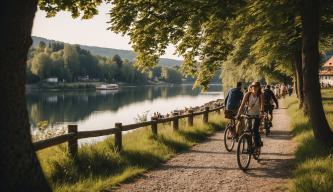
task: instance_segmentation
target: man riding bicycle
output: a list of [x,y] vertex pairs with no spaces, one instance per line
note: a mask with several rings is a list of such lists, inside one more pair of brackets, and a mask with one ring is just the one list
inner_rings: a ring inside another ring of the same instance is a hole
[[279,106],[278,101],[273,92],[270,88],[272,87],[270,85],[266,85],[263,95],[264,95],[264,112],[268,113],[269,114],[269,118],[270,124],[269,122],[269,127],[272,127],[273,114],[273,110],[274,108],[273,101],[276,105],[276,108],[280,107]]
[[[229,90],[229,91],[225,99],[225,112],[231,114],[232,118],[233,117],[237,114],[238,110],[239,107],[243,98],[242,86],[242,82],[237,82],[237,87]],[[231,130],[231,132],[233,135],[234,136],[236,131],[235,130]]]

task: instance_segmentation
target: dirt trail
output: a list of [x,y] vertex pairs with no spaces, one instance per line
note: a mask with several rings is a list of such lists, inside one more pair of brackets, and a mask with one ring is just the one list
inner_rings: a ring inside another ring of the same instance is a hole
[[290,176],[295,146],[289,128],[289,118],[285,109],[279,109],[274,111],[274,119],[273,123],[272,134],[268,137],[263,136],[264,147],[262,149],[261,161],[251,160],[250,169],[245,173],[238,169],[236,159],[235,149],[230,153],[225,150],[223,142],[223,132],[218,132],[205,142],[195,146],[188,152],[178,155],[167,162],[157,169],[147,173],[132,183],[126,184],[122,184],[116,191],[140,192],[157,191],[165,192],[166,191],[232,191],[248,191],[252,192],[259,191],[265,192],[270,191],[286,191],[284,185],[288,180]]

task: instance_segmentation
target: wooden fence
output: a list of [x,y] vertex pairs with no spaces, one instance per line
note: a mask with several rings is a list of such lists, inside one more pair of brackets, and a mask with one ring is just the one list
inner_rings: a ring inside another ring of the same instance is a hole
[[114,134],[115,140],[115,151],[122,151],[122,132],[144,127],[151,126],[151,130],[153,134],[157,135],[158,130],[157,125],[161,123],[172,122],[173,131],[177,131],[179,128],[179,119],[187,118],[187,126],[193,126],[193,116],[203,115],[202,119],[203,123],[208,123],[208,117],[210,112],[216,112],[220,113],[220,111],[223,107],[223,105],[219,105],[211,109],[207,106],[202,110],[194,112],[193,110],[188,110],[187,114],[178,115],[173,113],[172,117],[164,118],[153,118],[149,121],[139,123],[124,125],[121,123],[115,123],[115,128],[106,129],[100,130],[86,131],[82,131],[78,132],[78,125],[68,125],[68,133],[63,135],[57,136],[52,138],[34,142],[34,147],[35,151],[36,151],[57,145],[68,142],[68,148],[69,154],[73,157],[77,155],[78,149],[78,139],[88,138],[102,136],[110,135]]

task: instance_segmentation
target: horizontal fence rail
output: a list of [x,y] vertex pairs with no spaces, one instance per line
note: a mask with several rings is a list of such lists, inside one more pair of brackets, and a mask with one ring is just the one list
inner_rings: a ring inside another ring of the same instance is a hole
[[[196,116],[203,115],[202,123],[208,123],[208,117],[210,112],[216,112],[220,113],[220,110],[224,108],[223,104],[218,104],[214,103],[214,106],[208,107],[208,105],[200,108],[204,108],[199,111],[194,111],[190,109],[184,114],[179,115],[175,113],[170,117],[162,118],[158,118],[154,117],[149,121],[142,122],[133,124],[123,125],[120,123],[115,123],[115,128],[104,129],[102,130],[82,131],[78,131],[78,125],[68,125],[68,133],[43,140],[39,141],[33,143],[35,151],[41,150],[50,147],[64,143],[68,141],[68,149],[71,156],[76,156],[78,149],[78,139],[81,139],[95,137],[111,135],[115,136],[115,151],[121,151],[122,147],[122,132],[136,129],[144,127],[150,126],[153,134],[157,135],[157,125],[163,123],[172,122],[172,127],[175,132],[179,129],[179,119],[187,118],[187,126],[193,126],[193,117]],[[220,102],[218,100],[213,102]]]

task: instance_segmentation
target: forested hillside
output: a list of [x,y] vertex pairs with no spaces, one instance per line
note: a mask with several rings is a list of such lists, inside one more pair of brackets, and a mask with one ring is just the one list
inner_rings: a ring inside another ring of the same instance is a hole
[[[81,48],[87,50],[91,52],[91,54],[103,56],[107,57],[111,57],[117,54],[118,55],[123,59],[127,59],[131,61],[135,58],[135,54],[133,51],[129,50],[123,50],[119,49],[107,48],[92,46],[83,45],[79,45]],[[160,59],[157,65],[169,67],[178,66],[183,62],[180,60],[171,59],[165,58],[160,58]],[[40,37],[32,36],[33,42],[32,48],[33,47],[38,47],[39,43],[42,41],[46,43],[46,44],[53,43],[65,43],[63,42],[57,41],[44,38]]]
[[77,45],[73,45],[54,42],[50,42],[47,44],[41,40],[38,46],[30,48],[28,56],[27,67],[26,71],[28,83],[36,83],[52,77],[57,78],[61,82],[95,81],[102,82],[123,82],[131,84],[148,84],[149,82],[161,82],[174,83],[178,84],[184,82],[194,82],[194,78],[184,78],[177,66],[171,68],[167,67],[157,66],[145,73],[138,71],[133,65],[132,61],[122,58],[117,54],[112,57],[108,57],[90,54],[90,51],[84,49]]

